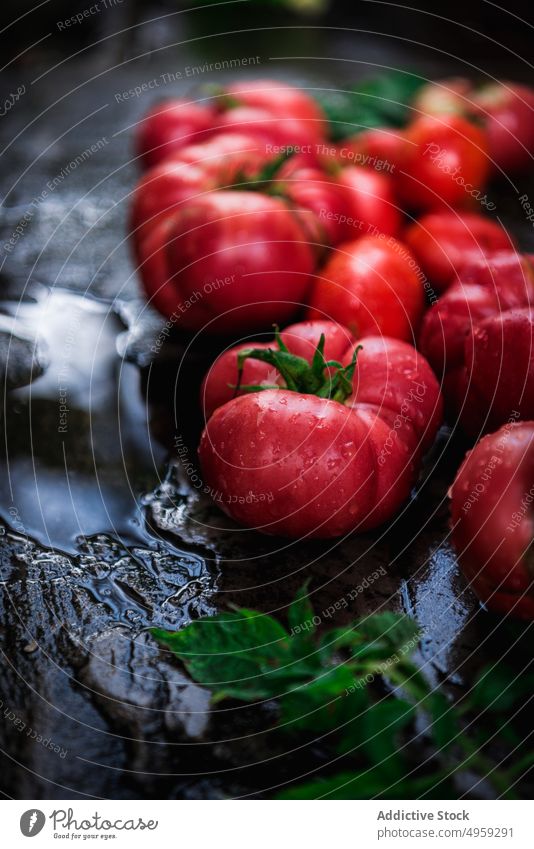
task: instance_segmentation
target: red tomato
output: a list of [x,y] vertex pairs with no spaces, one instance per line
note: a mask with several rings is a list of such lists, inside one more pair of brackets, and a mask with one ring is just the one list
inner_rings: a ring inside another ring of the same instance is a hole
[[201,167],[169,159],[147,170],[137,185],[134,193],[130,216],[130,230],[136,246],[143,240],[151,229],[163,218],[174,212],[186,201],[214,187],[215,180],[209,177]]
[[321,246],[334,245],[350,237],[350,227],[347,223],[348,215],[346,192],[334,178],[328,176],[318,168],[306,167],[296,167],[290,159],[282,169],[274,184],[274,191],[289,200],[298,212],[299,217],[310,236],[310,240]]
[[232,183],[237,179],[245,180],[253,174],[257,174],[260,169],[269,161],[275,158],[274,154],[267,153],[264,145],[255,137],[247,133],[225,132],[217,135],[202,143],[189,145],[178,152],[172,160],[200,167],[204,172],[215,180],[219,186],[228,185]]
[[142,245],[143,261],[141,272],[146,294],[168,318],[175,317],[180,327],[191,330],[207,329],[210,333],[227,333],[248,328],[269,326],[275,321],[286,321],[299,309],[304,301],[313,268],[313,254],[297,218],[282,200],[256,192],[236,191],[212,191],[189,203],[153,230]]
[[408,144],[403,132],[398,130],[376,128],[364,131],[355,136],[344,139],[338,146],[337,158],[340,165],[353,164],[371,168],[380,171],[387,171],[392,175],[396,174],[403,164]]
[[301,89],[279,81],[262,79],[236,82],[225,88],[224,95],[230,100],[230,109],[235,105],[245,106],[262,109],[277,117],[298,119],[307,128],[308,137],[325,138],[328,130],[327,122],[324,114],[318,103]]
[[534,418],[534,317],[530,306],[534,303],[534,270],[529,260],[511,251],[483,259],[464,269],[460,278],[426,314],[423,322],[420,340],[421,349],[443,381],[445,396],[452,418],[459,418],[464,429],[475,437],[485,430],[495,429],[515,415],[524,418]]
[[[172,283],[167,254],[167,250],[170,240],[174,217],[175,216],[162,216],[158,222],[146,232],[143,239],[136,243],[136,257],[143,287],[150,303],[154,307],[165,317],[178,316],[176,292]],[[179,329],[181,324],[176,317],[176,325]]]
[[186,201],[208,190],[231,185],[236,181],[244,182],[260,173],[262,169],[275,156],[267,154],[257,139],[249,135],[234,133],[223,133],[201,144],[189,145],[145,173],[135,189],[130,222],[137,256],[139,243],[161,218],[172,213]]
[[484,190],[489,170],[486,137],[483,130],[460,116],[446,115],[439,117],[420,117],[404,131],[408,143],[402,163],[402,168],[397,175],[397,189],[408,208],[426,210],[445,208],[450,206],[461,207],[471,206],[485,197]]
[[[337,179],[338,184],[344,189],[346,200],[347,214],[355,219],[362,234],[377,235],[381,233],[393,236],[399,235],[401,224],[401,215],[396,200],[391,179],[387,175],[369,168],[357,167],[348,167],[341,170]],[[355,225],[352,225],[353,235]]]
[[[280,333],[280,337],[292,354],[299,356],[311,363],[321,334],[325,336],[324,356],[327,361],[332,360],[340,361],[354,342],[354,337],[346,328],[329,321],[306,321],[289,326]],[[206,420],[219,407],[237,395],[243,394],[245,390],[236,391],[233,387],[237,386],[238,378],[238,355],[243,351],[252,349],[270,349],[274,344],[271,339],[266,342],[244,342],[228,349],[219,356],[211,366],[203,381],[200,394],[202,406]],[[283,386],[283,379],[278,371],[267,363],[254,359],[247,359],[244,363],[241,381],[241,385],[261,385],[266,387],[275,384]],[[272,338],[272,330],[267,334]]]
[[344,324],[357,336],[381,334],[409,341],[417,333],[424,306],[424,291],[418,266],[406,246],[391,237],[365,236],[359,240],[343,244],[332,255],[314,281],[310,296],[307,317],[333,320]]
[[479,110],[478,114],[483,118],[488,139],[489,155],[495,169],[508,174],[522,173],[532,167],[534,150],[534,90],[526,86],[504,82],[486,85],[474,93],[473,98]]
[[312,164],[317,161],[316,145],[320,142],[306,123],[292,116],[278,116],[264,109],[254,107],[242,106],[228,110],[219,117],[219,125],[222,131],[242,132],[260,139],[265,146],[267,153],[281,153],[285,150],[293,151],[304,156]]
[[534,619],[534,595],[532,565],[532,546],[534,535],[534,421],[508,423],[497,432],[486,436],[467,454],[451,489],[451,501],[453,540],[461,566],[473,589],[490,610],[527,619]]
[[459,78],[428,84],[418,93],[414,106],[426,114],[438,115],[453,114],[474,118],[483,125],[487,139],[489,159],[493,170],[505,174],[515,174],[524,172],[531,166],[534,149],[534,89],[511,82],[492,82],[476,88],[469,80]]
[[303,219],[314,240],[332,245],[336,245],[365,235],[383,233],[394,236],[399,232],[401,216],[396,206],[390,180],[384,175],[362,168],[352,167],[341,169],[334,175],[327,175],[318,168],[296,167],[291,158],[281,170],[279,179],[274,183],[274,190],[289,199],[296,207],[309,212]]
[[206,139],[217,122],[217,114],[213,107],[177,99],[160,102],[148,112],[137,129],[136,150],[144,168],[154,166],[190,143]]
[[[433,440],[441,418],[440,390],[428,364],[412,347],[398,340],[367,337],[357,356],[352,393],[350,387],[350,368],[356,345],[351,340],[340,358],[349,386],[345,393],[320,398],[327,370],[325,360],[320,368],[303,370],[302,363],[311,360],[310,328],[307,324],[304,351],[298,325],[290,328],[285,339],[288,350],[282,366],[291,378],[288,356],[295,341],[305,360],[298,358],[295,375],[300,375],[294,389],[268,389],[239,396],[217,408],[209,420],[200,441],[199,454],[204,481],[225,512],[244,525],[269,533],[293,537],[332,537],[373,528],[393,517],[408,497],[418,472],[420,457]],[[228,353],[204,382],[208,410],[224,399],[212,387],[217,376],[232,380],[230,364],[236,353]],[[347,335],[335,325],[319,322],[315,336],[334,334],[330,350],[339,350]],[[302,391],[302,385],[308,386],[318,379],[317,394]],[[269,356],[264,345],[256,350],[260,357]],[[255,380],[259,374],[253,370],[248,375]],[[335,380],[330,369],[326,381]]]
[[465,266],[500,250],[511,250],[514,246],[514,242],[508,233],[496,222],[475,213],[435,212],[424,216],[405,231],[404,239],[419,263],[424,273],[436,290],[441,291],[447,288]]

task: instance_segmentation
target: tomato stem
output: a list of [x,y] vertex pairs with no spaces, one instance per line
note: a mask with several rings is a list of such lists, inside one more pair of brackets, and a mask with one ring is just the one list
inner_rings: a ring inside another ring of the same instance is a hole
[[[281,336],[278,327],[275,327],[275,338],[278,348],[255,349],[245,349],[238,354],[238,380],[236,390],[252,392],[275,388],[282,388],[304,394],[309,394],[343,403],[352,394],[353,388],[352,383],[358,355],[363,346],[358,345],[355,349],[350,363],[346,367],[334,360],[326,361],[324,355],[325,337],[322,333],[310,365],[305,358],[290,353]],[[244,364],[248,358],[267,363],[277,369],[284,381],[285,387],[269,385],[241,385]]]
[[238,172],[234,182],[228,188],[233,188],[242,191],[261,191],[268,195],[285,197],[285,194],[283,185],[276,186],[275,181],[282,166],[294,155],[292,151],[286,151],[268,163],[253,177],[248,178],[242,172]]
[[212,83],[207,83],[202,86],[201,91],[207,95],[212,97],[220,111],[224,111],[238,107],[241,105],[241,101],[232,95],[227,93],[223,85]]

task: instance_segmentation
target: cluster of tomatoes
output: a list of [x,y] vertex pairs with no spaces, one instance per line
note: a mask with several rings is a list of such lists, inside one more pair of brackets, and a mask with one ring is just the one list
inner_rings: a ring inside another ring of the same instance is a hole
[[459,558],[477,593],[491,607],[534,618],[532,539],[534,535],[534,387],[534,268],[528,255],[521,255],[510,234],[492,217],[491,177],[524,171],[534,150],[534,91],[502,82],[479,90],[463,79],[430,84],[417,92],[410,123],[403,129],[369,129],[334,145],[322,107],[305,91],[276,81],[254,80],[211,91],[203,101],[168,100],[144,117],[137,134],[138,157],[146,169],[135,190],[130,223],[135,254],[147,298],[178,330],[225,335],[231,343],[209,369],[200,392],[207,423],[200,442],[199,457],[206,487],[229,515],[246,526],[291,537],[331,537],[374,528],[400,513],[419,474],[421,459],[433,442],[444,417],[474,439],[488,432],[466,457],[452,488],[452,531]]

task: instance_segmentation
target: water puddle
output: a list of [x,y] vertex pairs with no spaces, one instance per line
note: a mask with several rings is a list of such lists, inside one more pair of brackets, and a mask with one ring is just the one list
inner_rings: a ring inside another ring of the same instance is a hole
[[[118,355],[116,342],[124,327],[108,304],[61,290],[41,291],[35,300],[16,304],[4,304],[0,327],[28,340],[37,337],[41,363],[45,359],[48,367],[29,385],[14,390],[5,397],[4,439],[0,447],[0,512],[4,541],[14,548],[12,558],[4,558],[0,572],[1,585],[13,591],[17,586],[37,585],[44,594],[54,582],[88,593],[95,605],[96,617],[88,617],[86,635],[116,622],[137,631],[149,626],[179,627],[192,618],[214,612],[208,600],[215,590],[216,569],[199,554],[158,538],[146,527],[141,496],[159,486],[168,451],[151,436],[139,369]],[[72,628],[79,630],[74,609],[69,617]]]

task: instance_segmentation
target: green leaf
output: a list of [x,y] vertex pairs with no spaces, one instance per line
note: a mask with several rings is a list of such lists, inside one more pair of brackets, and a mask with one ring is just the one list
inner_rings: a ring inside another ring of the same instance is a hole
[[534,690],[534,676],[515,671],[511,668],[501,664],[486,669],[479,677],[471,693],[468,697],[468,704],[470,708],[477,708],[499,713],[509,710],[519,702],[527,695],[531,695]]
[[289,800],[294,799],[365,800],[374,798],[391,799],[418,799],[424,794],[426,799],[457,799],[457,791],[447,774],[434,773],[428,776],[404,778],[400,780],[389,778],[381,771],[375,768],[359,772],[343,772],[330,777],[314,779],[281,792],[276,798]]
[[434,743],[438,751],[443,751],[449,748],[457,739],[460,732],[459,720],[454,708],[443,693],[435,692],[430,693],[425,702],[425,706],[429,711],[432,722],[431,731]]
[[286,390],[307,394],[312,394],[322,398],[328,398],[343,403],[353,392],[352,382],[358,355],[363,346],[359,345],[355,348],[350,363],[345,366],[333,360],[326,361],[324,357],[325,337],[322,333],[316,348],[311,364],[304,358],[289,352],[276,328],[275,341],[277,347],[267,348],[247,348],[240,351],[237,358],[238,372],[237,389],[243,391],[255,391],[265,389],[263,386],[242,384],[243,369],[247,359],[254,359],[271,365],[281,374]]
[[400,699],[392,697],[369,707],[362,719],[364,739],[363,748],[371,763],[391,777],[400,778],[405,770],[403,758],[398,749],[398,735],[400,731],[413,721],[415,714],[415,707]]
[[341,773],[329,778],[319,778],[296,786],[280,793],[277,798],[289,800],[294,799],[316,799],[325,798],[334,800],[368,799],[382,792],[384,788],[383,775],[374,774],[371,770],[360,774],[349,772]]
[[363,640],[363,636],[359,630],[358,623],[348,626],[342,626],[333,628],[322,634],[319,640],[319,649],[324,662],[328,662],[333,655],[343,649],[352,649],[355,645],[360,645]]
[[400,128],[406,125],[411,117],[411,104],[417,91],[427,82],[416,74],[405,71],[391,71],[361,82],[345,91],[327,91],[316,96],[330,123],[330,137],[335,141],[354,135],[366,129],[383,127]]
[[152,632],[158,640],[171,648],[184,664],[191,675],[198,682],[215,690],[217,699],[229,696],[251,700],[271,697],[278,694],[281,685],[274,675],[279,669],[294,662],[290,638],[283,626],[271,616],[243,609],[235,613],[223,613],[211,618],[198,620],[179,632],[168,632],[158,629]]
[[[514,749],[520,739],[509,716],[534,689],[534,675],[523,673],[515,679],[515,671],[501,664],[484,672],[460,707],[450,703],[442,692],[430,691],[428,683],[410,657],[420,638],[415,620],[393,612],[375,614],[344,628],[336,628],[319,635],[313,626],[313,610],[304,585],[287,612],[291,635],[273,616],[244,608],[198,621],[175,633],[155,629],[154,636],[176,654],[196,681],[212,689],[214,703],[229,697],[246,702],[276,698],[279,706],[279,732],[320,735],[331,751],[343,756],[344,762],[355,763],[359,770],[307,782],[284,792],[279,798],[417,798],[423,793],[430,798],[455,798],[455,790],[451,776],[467,768],[489,776],[498,794],[510,784],[511,770],[492,769],[488,754],[480,751],[491,740],[504,751]],[[419,712],[432,722],[420,732],[435,746],[435,754],[447,750],[446,766],[431,757],[422,775],[410,775],[418,754],[416,741],[410,739],[409,726]],[[477,710],[488,711],[468,737],[462,733],[461,716]],[[366,686],[379,675],[389,694],[379,702],[375,701],[377,689]],[[297,629],[304,623],[311,623],[311,627]]]
[[359,626],[366,640],[389,646],[392,651],[399,652],[404,656],[410,656],[416,648],[419,637],[419,628],[415,620],[405,615],[392,612],[386,612],[371,616],[360,622]]
[[352,657],[361,660],[365,659],[383,661],[393,660],[394,654],[400,659],[409,657],[416,648],[419,637],[419,630],[416,622],[407,615],[390,612],[375,614],[357,622],[354,625],[332,629],[324,634],[320,641],[320,647],[324,658],[329,657],[334,652],[343,649],[350,649]]
[[309,579],[300,589],[297,594],[288,611],[288,621],[292,634],[311,633],[315,631],[315,627],[313,623],[314,613],[308,594]]
[[340,665],[324,672],[320,677],[305,683],[285,695],[280,701],[281,712],[280,722],[286,731],[309,730],[319,733],[334,732],[348,721],[358,712],[364,709],[367,703],[367,696],[365,690],[347,694],[347,690],[353,682],[352,671],[346,666]]

